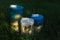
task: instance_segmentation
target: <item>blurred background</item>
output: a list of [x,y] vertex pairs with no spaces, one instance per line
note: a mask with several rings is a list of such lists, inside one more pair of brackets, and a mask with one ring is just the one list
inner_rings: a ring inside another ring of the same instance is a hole
[[[59,11],[60,10],[60,1],[59,0],[0,0],[0,38],[1,40],[33,40],[33,39],[32,39],[30,37],[26,39],[23,36],[20,35],[18,35],[18,33],[16,32],[15,31],[13,32],[13,31],[11,31],[11,29],[10,29],[9,21],[10,21],[10,18],[9,18],[10,15],[9,14],[10,13],[10,6],[11,4],[22,5],[24,7],[24,12],[25,13],[24,16],[26,16],[29,17],[32,13],[41,13],[42,15],[44,15],[45,19],[44,19],[44,24],[43,27],[40,33],[39,33],[39,35],[38,34],[33,37],[36,38],[36,40],[60,40],[60,18],[59,17],[60,17],[60,11]],[[35,39],[34,40],[35,40]]]

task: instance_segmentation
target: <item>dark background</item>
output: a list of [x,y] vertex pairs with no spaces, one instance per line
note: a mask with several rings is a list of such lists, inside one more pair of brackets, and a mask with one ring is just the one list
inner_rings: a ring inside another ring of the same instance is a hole
[[[23,16],[29,16],[33,13],[42,13],[40,14],[44,15],[45,19],[44,20],[44,24],[42,29],[39,35],[36,35],[36,39],[39,40],[60,40],[60,31],[59,33],[60,29],[60,1],[58,0],[0,0],[0,36],[1,40],[6,40],[4,39],[9,40],[17,40],[18,38],[16,37],[18,37],[16,33],[10,33],[11,28],[10,30],[9,26],[9,22],[8,24],[9,20],[9,15],[10,17],[9,12],[10,14],[9,10],[10,12],[9,7],[11,4],[15,4],[24,6],[24,8],[25,12],[24,10],[25,15]],[[14,34],[14,35],[13,36],[13,34]]]

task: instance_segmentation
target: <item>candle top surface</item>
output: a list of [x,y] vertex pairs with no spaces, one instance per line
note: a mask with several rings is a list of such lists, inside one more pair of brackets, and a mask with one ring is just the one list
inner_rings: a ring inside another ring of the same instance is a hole
[[33,19],[29,18],[22,18],[21,21],[21,23],[25,24],[26,26],[33,25],[34,21]]

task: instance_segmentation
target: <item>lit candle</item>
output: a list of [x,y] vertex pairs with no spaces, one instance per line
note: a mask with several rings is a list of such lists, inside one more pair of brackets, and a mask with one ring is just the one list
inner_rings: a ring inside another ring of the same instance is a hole
[[12,19],[16,19],[21,17],[22,15],[23,17],[23,13],[24,7],[23,6],[15,5],[10,5],[10,18]]
[[31,18],[34,19],[34,24],[35,22],[34,26],[36,26],[35,29],[35,31],[39,32],[41,29],[43,25],[43,21],[44,17],[43,15],[36,14],[32,14]]
[[[12,27],[11,25],[11,27],[13,30],[18,31],[18,22],[20,19],[22,15],[23,17],[23,13],[24,7],[23,6],[15,5],[10,5],[10,19]],[[12,22],[13,21],[15,22]]]
[[13,31],[14,30],[18,32],[18,21],[15,21],[11,23],[11,27]]
[[22,33],[24,33],[31,34],[33,30],[33,28],[34,20],[30,18],[22,18],[21,21],[21,29]]

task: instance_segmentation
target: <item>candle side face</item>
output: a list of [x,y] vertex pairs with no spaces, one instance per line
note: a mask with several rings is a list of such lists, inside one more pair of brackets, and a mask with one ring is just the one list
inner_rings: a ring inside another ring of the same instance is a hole
[[11,29],[17,32],[18,32],[18,21],[15,21],[11,23]]
[[[23,33],[30,34],[32,33],[32,28],[33,26],[32,25],[34,24],[34,20],[29,18],[22,18],[21,21],[21,29]],[[24,29],[24,30],[23,31],[23,29]]]

